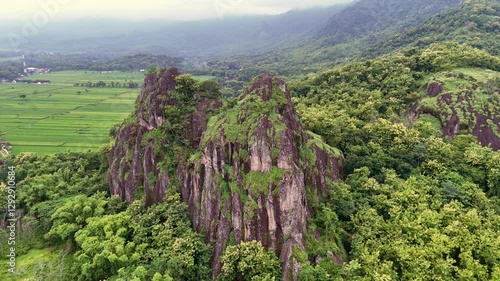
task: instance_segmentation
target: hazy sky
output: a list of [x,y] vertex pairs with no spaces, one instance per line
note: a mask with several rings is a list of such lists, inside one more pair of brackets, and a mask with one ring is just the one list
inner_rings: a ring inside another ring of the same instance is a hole
[[0,15],[1,21],[22,21],[27,20],[44,22],[46,18],[53,19],[78,18],[87,16],[94,17],[106,17],[130,19],[173,19],[171,20],[214,18],[237,14],[278,14],[294,8],[304,8],[318,6],[328,6],[353,1],[351,0],[13,0],[2,0]]

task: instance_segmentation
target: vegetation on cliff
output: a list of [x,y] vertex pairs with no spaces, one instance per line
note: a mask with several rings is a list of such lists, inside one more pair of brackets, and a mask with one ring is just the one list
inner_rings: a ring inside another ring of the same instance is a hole
[[[152,71],[146,78],[145,86],[138,100],[133,117],[122,125],[116,133],[116,140],[111,150],[109,161],[111,192],[130,202],[145,195],[147,206],[161,202],[169,190],[180,191],[182,199],[187,203],[194,229],[205,235],[206,241],[215,244],[212,258],[213,276],[218,276],[223,266],[219,259],[227,246],[257,239],[267,248],[272,249],[281,259],[285,279],[297,274],[298,269],[291,261],[292,245],[305,246],[303,235],[307,230],[306,220],[314,209],[313,205],[308,204],[306,198],[317,201],[319,196],[325,196],[331,182],[341,178],[343,160],[340,152],[324,143],[320,137],[306,131],[298,119],[284,81],[266,73],[255,78],[239,101],[219,102],[220,90],[212,81],[199,83],[174,69]],[[138,186],[142,182],[144,192]]]

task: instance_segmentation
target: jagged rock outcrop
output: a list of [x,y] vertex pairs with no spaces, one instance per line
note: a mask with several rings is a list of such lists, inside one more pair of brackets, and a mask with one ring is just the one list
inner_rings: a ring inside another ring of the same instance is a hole
[[228,106],[217,115],[210,118],[211,114],[223,105],[218,101],[211,99],[201,99],[199,93],[193,93],[193,97],[197,102],[192,113],[188,115],[184,124],[185,147],[182,154],[187,156],[183,158],[176,158],[176,171],[167,172],[163,165],[171,148],[165,135],[155,132],[162,131],[166,117],[163,109],[165,105],[176,105],[176,99],[168,93],[176,89],[175,78],[180,73],[171,69],[147,76],[136,107],[135,117],[123,124],[118,133],[109,157],[111,192],[119,195],[129,203],[133,200],[136,189],[142,185],[146,194],[146,204],[152,204],[162,200],[169,184],[176,183],[183,199],[188,205],[194,228],[205,235],[207,242],[214,242],[213,266],[215,279],[221,268],[219,259],[228,244],[237,244],[243,241],[259,240],[266,248],[272,249],[282,261],[284,280],[297,280],[300,265],[292,256],[293,246],[305,250],[304,234],[307,230],[307,219],[311,216],[316,200],[327,195],[329,183],[342,177],[343,158],[339,150],[327,146],[319,137],[305,130],[297,116],[284,81],[265,73],[255,78],[245,94],[232,108]]
[[[129,203],[133,201],[138,186],[143,185],[146,195],[147,205],[163,200],[169,180],[168,175],[158,169],[157,164],[162,161],[162,151],[155,151],[155,147],[160,145],[153,140],[143,143],[143,138],[145,134],[158,128],[163,124],[165,117],[163,111],[164,105],[175,104],[175,100],[170,97],[169,92],[175,89],[175,78],[181,73],[175,68],[161,70],[160,74],[152,73],[147,75],[144,81],[142,90],[136,102],[136,108],[134,114],[126,121],[122,125],[118,131],[114,145],[110,152],[108,177],[110,181],[110,190],[112,194],[119,195],[121,199]],[[149,186],[153,183],[148,180],[148,175],[159,176],[160,180],[155,181],[154,186]]]
[[305,246],[303,234],[307,231],[307,219],[310,215],[312,204],[308,199],[326,195],[328,183],[341,177],[343,160],[339,152],[323,143],[320,138],[306,131],[296,116],[290,95],[284,82],[266,73],[256,78],[244,97],[240,100],[236,106],[211,120],[200,144],[200,155],[181,172],[180,177],[183,181],[181,188],[182,198],[188,203],[194,226],[197,230],[204,232],[208,241],[215,242],[213,269],[216,275],[220,269],[218,259],[229,241],[236,242],[258,240],[266,247],[273,249],[282,261],[285,280],[296,279],[298,269],[291,256],[293,244],[304,250]]
[[[108,177],[110,181],[110,192],[119,196],[126,202],[131,203],[139,186],[143,186],[146,199],[147,206],[163,201],[168,186],[171,182],[171,177],[166,170],[160,167],[166,156],[168,140],[162,137],[160,132],[166,120],[165,111],[166,106],[178,107],[178,100],[170,94],[176,89],[176,78],[181,74],[176,68],[162,69],[159,73],[152,73],[147,75],[144,81],[143,88],[136,102],[135,111],[131,117],[123,123],[117,133],[115,143],[110,152]],[[189,124],[195,129],[185,131],[192,133],[192,140],[201,139],[201,129],[206,128],[206,115],[210,110],[221,106],[220,101],[205,99],[199,97],[192,97],[199,102],[195,107],[195,112],[191,114]]]

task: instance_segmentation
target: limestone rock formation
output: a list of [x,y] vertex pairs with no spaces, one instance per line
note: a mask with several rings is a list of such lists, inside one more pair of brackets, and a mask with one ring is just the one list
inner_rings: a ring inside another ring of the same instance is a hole
[[[151,73],[147,75],[144,81],[142,90],[136,102],[136,109],[132,116],[124,122],[118,131],[114,146],[110,151],[108,177],[110,181],[111,193],[118,195],[128,203],[132,202],[138,186],[143,185],[146,193],[146,200],[148,204],[162,200],[165,194],[166,187],[170,181],[168,175],[158,169],[157,165],[163,158],[163,152],[154,149],[161,145],[154,140],[143,143],[143,138],[145,134],[159,128],[164,122],[165,117],[163,111],[164,105],[175,105],[176,101],[168,93],[175,89],[175,78],[180,75],[179,71],[175,68],[161,70],[160,73]],[[150,186],[149,175],[159,176],[160,180],[155,181],[154,186]]]
[[218,272],[221,268],[217,261],[228,241],[237,242],[255,240],[261,241],[264,246],[273,249],[280,258],[283,264],[285,281],[291,279],[293,275],[291,255],[293,244],[305,249],[303,233],[307,230],[307,219],[310,215],[312,202],[308,202],[308,193],[310,198],[326,195],[328,182],[340,178],[342,169],[342,159],[340,152],[326,145],[316,136],[306,131],[296,116],[290,95],[283,81],[265,73],[255,79],[245,95],[236,106],[218,116],[211,119],[200,146],[200,159],[192,162],[180,175],[183,180],[181,187],[182,198],[188,203],[195,229],[206,233],[207,241],[215,241],[214,271]]
[[[147,206],[160,202],[164,199],[167,188],[175,174],[170,174],[161,166],[167,156],[169,141],[163,134],[166,130],[164,125],[168,118],[164,113],[167,106],[176,107],[180,106],[176,97],[172,95],[176,88],[176,78],[181,74],[176,68],[162,69],[159,73],[151,73],[146,76],[142,90],[136,102],[136,109],[130,118],[123,123],[117,133],[115,143],[110,152],[108,177],[110,181],[111,193],[118,195],[126,202],[131,203],[139,186],[143,186],[146,199]],[[201,138],[202,131],[206,128],[207,113],[221,106],[218,100],[204,99],[194,93],[192,98],[196,103],[195,110],[188,118],[186,132],[195,145],[195,140]]]
[[188,205],[194,228],[205,235],[207,242],[214,242],[213,266],[215,279],[221,268],[219,259],[228,244],[237,244],[243,241],[257,240],[275,252],[282,262],[284,280],[297,280],[300,268],[292,256],[293,246],[305,249],[304,234],[307,230],[307,221],[314,209],[315,202],[322,196],[326,196],[330,182],[342,177],[343,158],[340,151],[325,144],[320,137],[306,131],[297,116],[285,82],[266,73],[255,78],[243,97],[233,106],[227,106],[212,118],[209,113],[222,106],[220,101],[195,98],[200,95],[193,92],[193,97],[198,100],[194,112],[187,117],[184,128],[185,148],[181,154],[188,154],[184,159],[176,158],[176,171],[168,173],[159,163],[164,163],[170,148],[164,134],[145,142],[144,134],[153,134],[161,129],[166,117],[161,106],[177,103],[170,93],[174,90],[177,71],[170,69],[157,75],[151,74],[147,77],[132,122],[124,123],[118,132],[115,144],[109,156],[111,192],[119,195],[128,202],[132,201],[136,189],[142,185],[146,194],[146,205],[162,201],[168,186],[177,186],[183,199]]

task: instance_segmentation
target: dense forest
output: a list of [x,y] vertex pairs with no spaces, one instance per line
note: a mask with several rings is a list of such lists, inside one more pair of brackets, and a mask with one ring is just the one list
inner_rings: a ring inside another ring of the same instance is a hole
[[23,69],[22,62],[19,60],[16,60],[12,61],[0,62],[0,67],[1,65],[0,72],[0,80],[3,79],[10,81],[14,80],[18,78],[19,73],[22,73]]
[[[367,33],[355,32],[330,28],[348,15],[357,15],[378,1],[363,0],[334,16],[316,35],[287,50],[271,51],[251,58],[245,55],[207,60],[207,68],[184,67],[195,75],[215,75],[220,81],[200,81],[176,69],[184,60],[166,56],[138,55],[95,62],[73,62],[83,69],[122,70],[149,68],[133,111],[127,119],[109,129],[109,142],[96,151],[72,152],[44,155],[28,153],[0,157],[1,224],[0,239],[8,242],[8,217],[17,216],[16,254],[21,257],[37,249],[42,257],[29,261],[28,273],[40,280],[157,280],[247,280],[252,281],[293,280],[315,281],[346,280],[500,280],[500,113],[499,2],[482,0],[454,1],[426,1],[435,11],[421,16],[417,2],[405,7],[401,1],[386,1],[395,17],[387,18],[387,10],[364,19],[382,22]],[[72,69],[67,56],[37,56],[32,61],[60,69]],[[9,210],[9,180],[16,178],[16,213],[12,215]],[[2,262],[0,279],[9,281],[8,262]],[[9,253],[10,245],[2,242],[1,253]],[[375,40],[378,31],[386,37]]]

